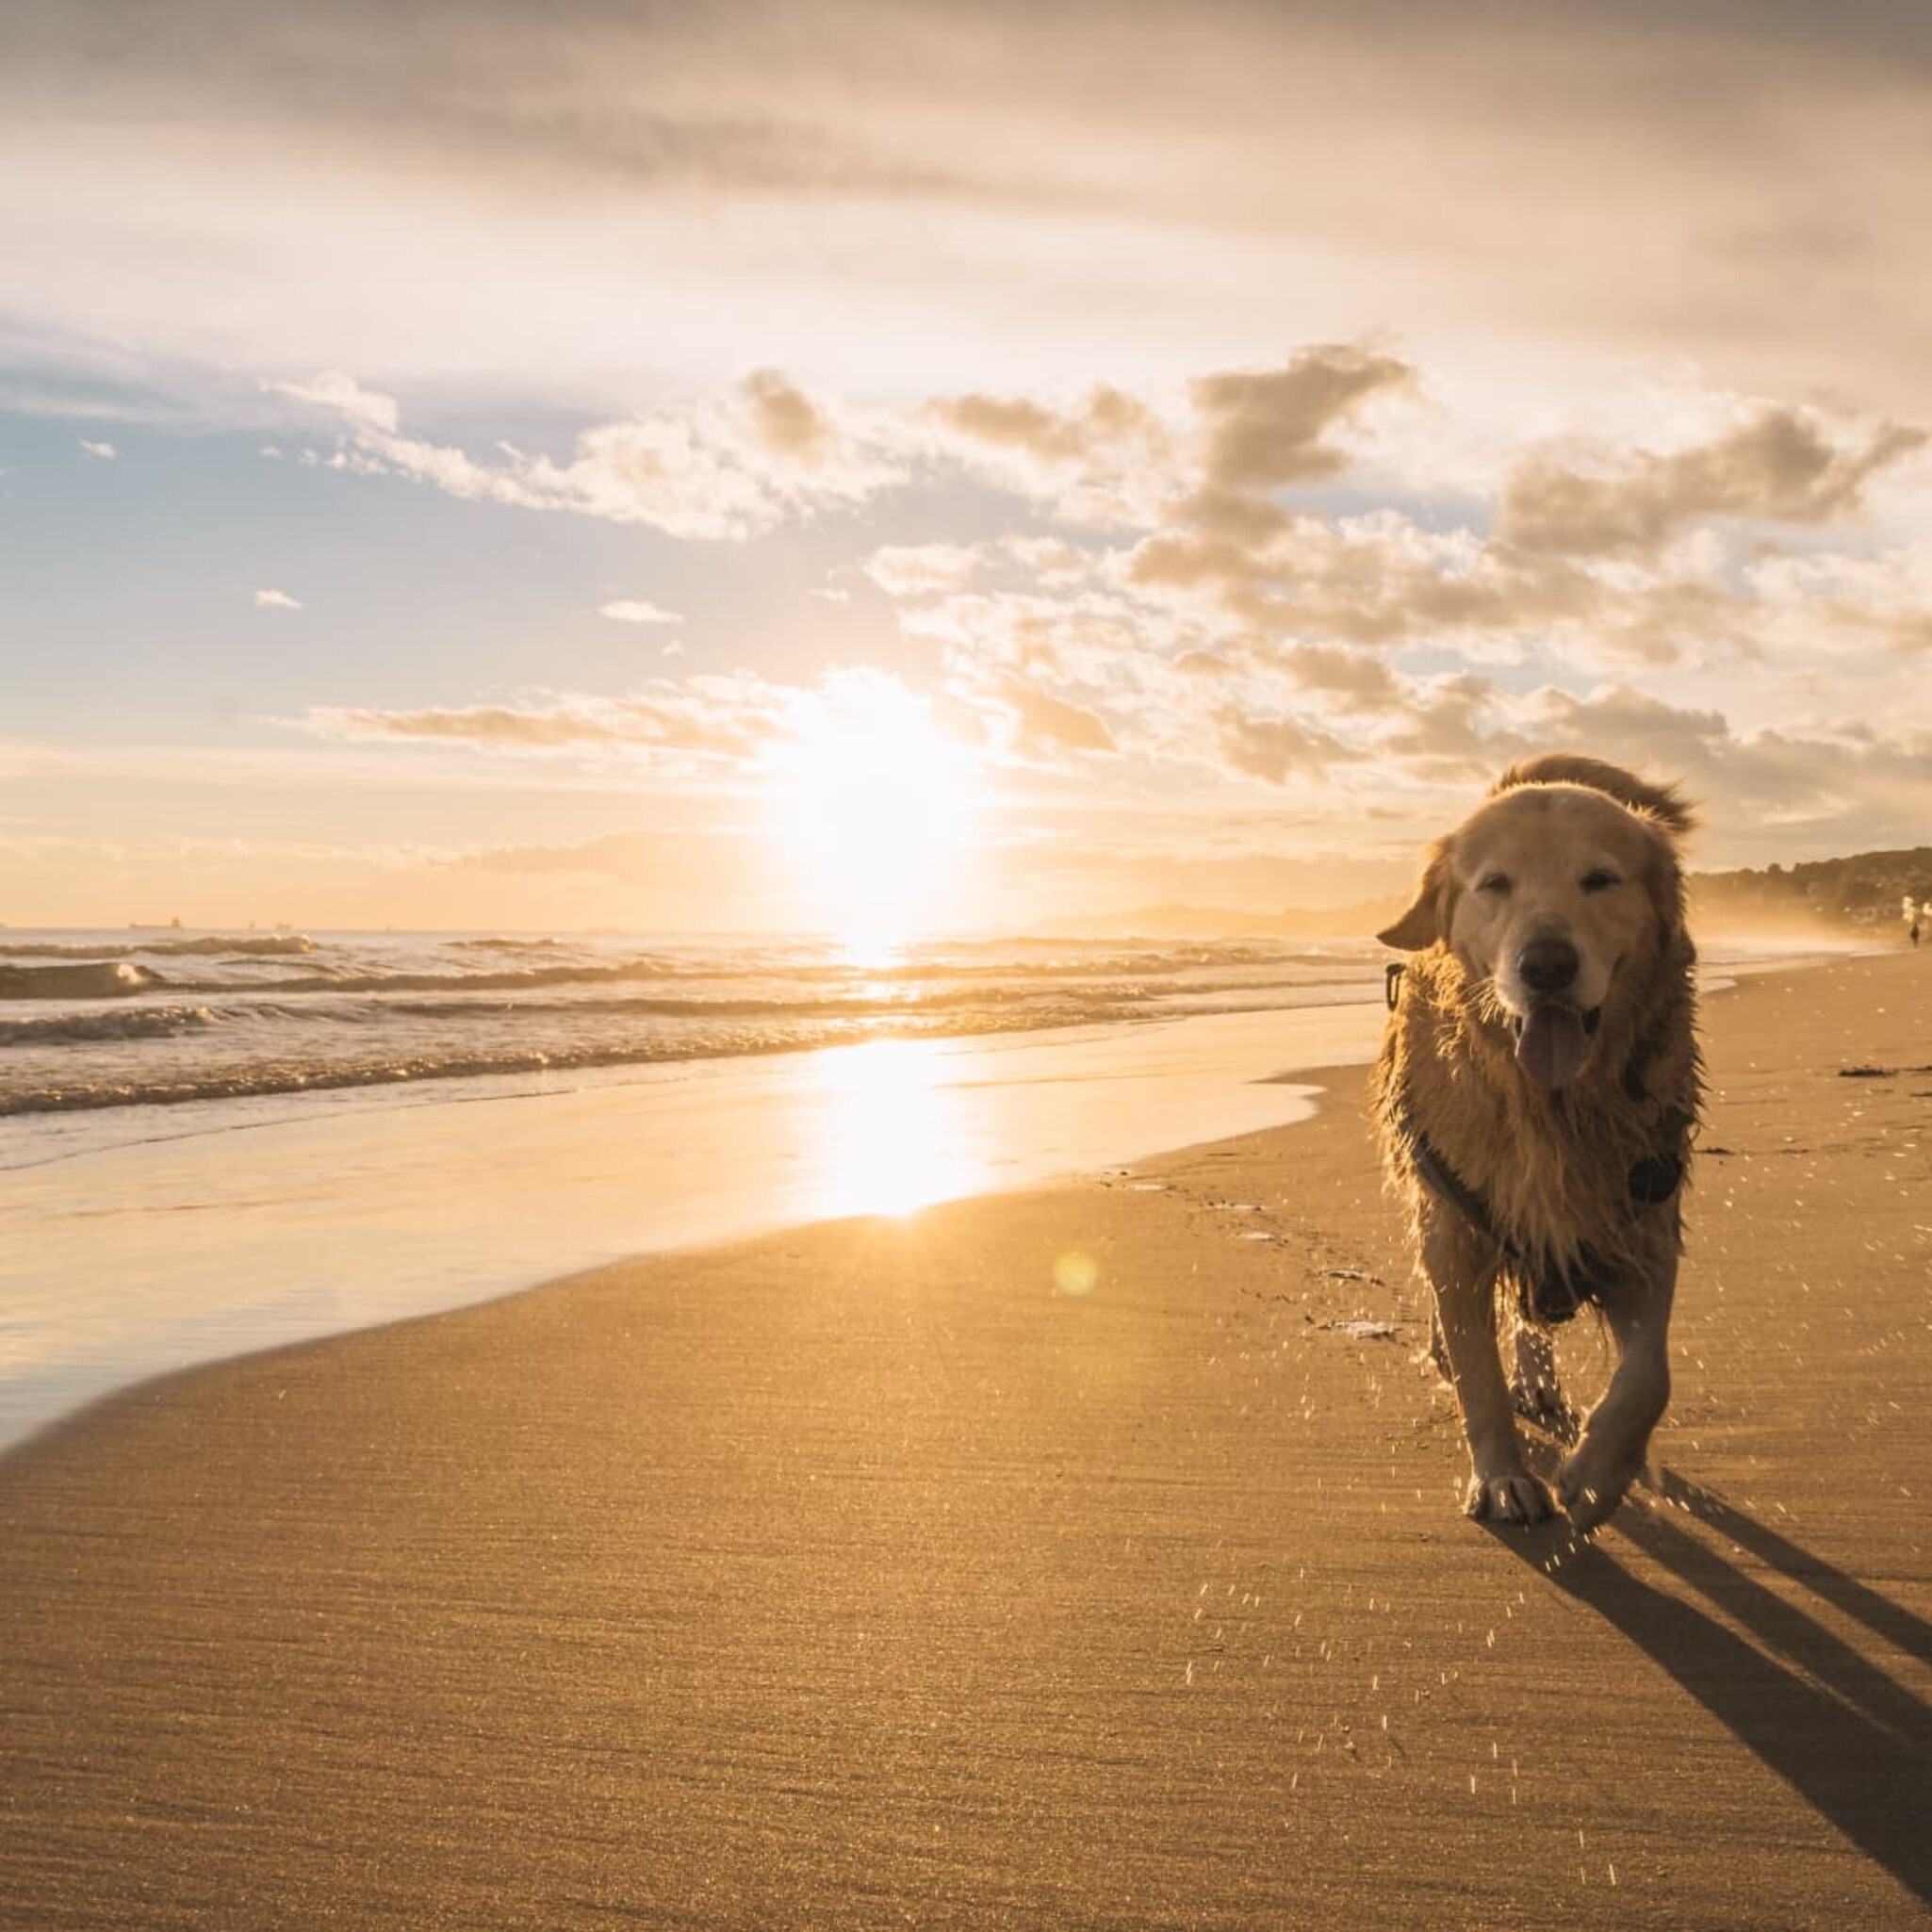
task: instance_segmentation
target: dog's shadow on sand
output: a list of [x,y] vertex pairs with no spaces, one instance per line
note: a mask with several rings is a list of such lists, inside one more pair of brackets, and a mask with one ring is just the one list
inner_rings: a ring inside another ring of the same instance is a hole
[[[1666,1468],[1651,1491],[1651,1505],[1627,1504],[1613,1521],[1611,1547],[1555,1526],[1494,1532],[1504,1547],[1627,1636],[1842,1833],[1924,1901],[1932,1894],[1932,1711],[1858,1647],[1732,1563],[1719,1542],[1727,1542],[1919,1664],[1932,1666],[1932,1625],[1695,1483]],[[1681,1592],[1643,1581],[1616,1560],[1613,1537],[1625,1538],[1684,1586]],[[1676,1510],[1714,1533],[1710,1541],[1670,1519]]]

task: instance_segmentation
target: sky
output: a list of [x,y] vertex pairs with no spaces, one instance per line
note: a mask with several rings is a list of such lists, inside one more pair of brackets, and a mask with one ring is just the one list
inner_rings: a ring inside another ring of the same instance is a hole
[[1401,891],[1422,843],[1526,753],[1580,748],[1680,782],[1703,804],[1697,864],[1763,864],[1932,840],[1932,303],[1922,184],[1932,175],[1932,12],[1915,5],[1203,4],[421,5],[10,0],[0,46],[0,923],[677,930],[996,931],[1149,905],[1339,907]]

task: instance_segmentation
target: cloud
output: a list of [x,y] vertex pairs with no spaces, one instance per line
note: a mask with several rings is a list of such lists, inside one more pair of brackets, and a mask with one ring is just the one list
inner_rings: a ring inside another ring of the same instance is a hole
[[1184,676],[1213,679],[1233,676],[1236,667],[1230,654],[1193,647],[1184,650],[1172,660],[1171,669]]
[[403,475],[460,499],[535,510],[563,511],[617,522],[650,525],[674,537],[698,541],[745,540],[789,520],[807,520],[826,508],[856,504],[904,478],[904,469],[861,433],[835,429],[833,418],[774,371],[760,371],[720,401],[596,424],[578,434],[571,457],[565,463],[499,444],[496,461],[479,461],[461,448],[401,434],[400,404],[334,370],[303,382],[266,384],[266,390],[333,415],[343,439],[328,465],[359,473]]
[[261,385],[267,393],[311,405],[326,415],[344,417],[365,432],[379,435],[394,435],[399,429],[400,412],[396,399],[366,389],[352,377],[331,368],[302,382],[265,381]]
[[353,741],[378,740],[458,745],[478,751],[522,755],[620,755],[649,762],[663,760],[680,769],[745,765],[790,733],[799,711],[802,693],[743,674],[727,677],[703,675],[677,682],[659,680],[614,699],[576,694],[540,694],[522,700],[396,711],[363,707],[318,707],[295,722],[319,735]]
[[90,459],[104,461],[112,461],[118,459],[119,451],[112,442],[82,439],[78,446],[85,456]]
[[630,624],[647,625],[676,624],[684,621],[679,614],[667,611],[646,599],[617,599],[599,605],[599,614],[607,618]]
[[1320,777],[1334,764],[1352,756],[1337,739],[1289,717],[1256,718],[1236,711],[1223,711],[1217,719],[1219,752],[1232,770],[1280,787],[1297,777]]
[[960,444],[1016,453],[1041,466],[1074,466],[1086,460],[1095,450],[1159,438],[1162,426],[1148,404],[1114,386],[1100,384],[1072,408],[1057,409],[1032,398],[973,394],[937,400],[927,406],[927,417]]
[[941,687],[957,716],[967,718],[991,761],[1061,772],[1080,769],[1093,757],[1112,758],[1122,750],[1122,732],[1138,737],[1131,712],[1139,699],[1146,639],[1133,630],[1131,607],[1115,596],[1085,587],[1058,595],[1014,591],[969,591],[927,598],[900,610],[901,630],[941,654],[944,671]]
[[866,577],[888,596],[900,599],[959,589],[972,580],[986,561],[983,553],[974,547],[942,543],[911,546],[887,546],[874,551],[861,566]]
[[1767,407],[1717,439],[1665,454],[1640,450],[1606,474],[1587,474],[1551,461],[1531,459],[1511,476],[1500,503],[1500,535],[1522,549],[1579,556],[1652,558],[1688,524],[1713,516],[1769,523],[1823,524],[1859,510],[1865,486],[1874,474],[1927,445],[1924,430],[1887,423],[1841,443],[1818,416],[1786,407]]
[[755,371],[740,385],[739,404],[750,442],[766,451],[810,469],[838,460],[842,439],[829,416],[779,371],[767,368]]
[[597,426],[579,436],[574,460],[559,467],[543,458],[489,475],[486,486],[502,499],[538,508],[566,509],[617,522],[649,524],[674,536],[704,540],[745,539],[783,519],[784,500],[763,479],[736,460],[735,452],[708,439],[696,423],[664,415]]
[[864,575],[884,594],[898,600],[914,600],[959,591],[971,584],[994,579],[1056,592],[1072,591],[1100,581],[1104,558],[1055,536],[1010,533],[994,542],[969,544],[939,542],[879,548],[860,565]]
[[604,877],[625,883],[688,890],[714,882],[719,863],[744,863],[750,855],[743,850],[750,842],[731,831],[701,831],[684,828],[672,832],[637,831],[614,833],[581,842],[483,847],[459,856],[452,862],[490,872],[517,875],[566,874]]
[[1098,559],[1089,550],[1070,544],[1057,536],[1031,536],[1016,534],[1006,537],[1000,547],[1004,555],[1037,581],[1048,585],[1078,583],[1093,576]]
[[294,611],[304,608],[303,602],[277,588],[260,588],[254,593],[254,603],[257,608]]
[[1813,653],[1847,663],[1868,660],[1873,642],[1893,660],[1909,661],[1932,652],[1932,544],[1919,543],[1870,554],[1815,550],[1800,555],[1769,550],[1754,558],[1744,573],[1758,622],[1776,635],[1793,633],[1802,636]]
[[[527,456],[505,445],[491,461],[401,434],[394,402],[333,371],[279,390],[344,422],[336,467],[413,476],[461,498],[648,524],[688,541],[742,540],[933,477],[936,463],[994,480],[1030,503],[1037,526],[987,540],[882,545],[858,566],[876,586],[904,605],[901,628],[984,656],[988,640],[960,645],[960,625],[987,621],[1009,666],[1025,673],[1043,650],[1067,676],[1065,612],[1089,628],[1100,617],[1092,594],[1115,598],[1105,621],[1159,632],[1172,649],[1225,650],[1233,638],[1291,649],[1388,653],[1432,648],[1492,665],[1553,649],[1587,668],[1761,659],[1765,613],[1744,542],[1761,525],[1822,523],[1858,511],[1874,482],[1926,445],[1923,432],[1750,398],[1705,396],[1700,408],[1717,429],[1666,450],[1594,437],[1590,463],[1540,449],[1498,463],[1492,501],[1460,482],[1456,498],[1431,501],[1425,483],[1362,469],[1348,483],[1356,498],[1397,497],[1404,508],[1324,509],[1317,494],[1365,455],[1366,410],[1424,392],[1422,373],[1407,357],[1362,343],[1314,345],[1266,368],[1213,371],[1187,385],[1188,417],[1114,385],[1096,385],[1071,401],[974,391],[861,418],[764,368],[712,398],[583,430],[568,460]],[[1923,598],[1892,594],[1881,609],[1849,591],[1808,606],[1840,635],[1919,649],[1931,632]],[[1364,704],[1389,688],[1370,670],[1345,673],[1334,657],[1300,660],[1314,688]],[[1413,436],[1376,452],[1429,469],[1430,451]],[[974,610],[950,600],[984,585],[991,600]],[[1105,535],[1070,544],[1065,528]]]
[[1932,733],[1922,730],[1889,741],[1862,723],[1740,731],[1718,710],[1679,707],[1629,686],[1613,684],[1583,695],[1550,689],[1531,696],[1524,719],[1542,743],[1576,747],[1680,778],[1705,807],[1704,821],[1725,827],[1731,850],[1789,851],[1794,835],[1853,837],[1871,843],[1909,832],[1912,797],[1922,803],[1932,781]]
[[1262,638],[1387,650],[1432,640],[1492,653],[1533,633],[1566,632],[1600,620],[1618,594],[1561,557],[1527,555],[1483,542],[1467,530],[1430,531],[1396,512],[1330,519],[1307,514],[1257,525],[1252,540],[1193,527],[1190,503],[1176,523],[1138,542],[1124,559],[1124,578],[1132,590],[1186,608],[1204,607]]
[[1284,663],[1309,690],[1333,697],[1348,709],[1386,710],[1400,700],[1401,683],[1384,658],[1334,646],[1302,645],[1285,653]]
[[1283,368],[1232,371],[1195,381],[1189,391],[1207,435],[1203,482],[1209,490],[1263,490],[1335,476],[1348,461],[1331,438],[1376,393],[1409,386],[1416,373],[1405,362],[1355,345],[1325,345],[1305,350]]
[[1171,618],[1106,590],[970,590],[901,607],[899,626],[908,636],[940,648],[950,670],[977,678],[995,670],[1016,670],[1032,678],[1088,683],[1144,655],[1154,655],[1175,629]]
[[1062,519],[1097,528],[1134,521],[1166,488],[1174,454],[1171,427],[1149,402],[1114,385],[1097,385],[1072,403],[1052,403],[1031,397],[976,392],[930,400],[917,418],[935,436],[940,453],[981,470],[1010,489],[1049,503]]
[[1053,404],[1031,396],[981,392],[935,398],[923,412],[947,453],[989,468],[1020,491],[1050,501],[1060,517],[1096,528],[1131,523],[1172,493],[1193,487],[1197,524],[1219,524],[1243,536],[1280,526],[1286,513],[1265,498],[1271,489],[1335,477],[1349,466],[1349,452],[1337,438],[1355,425],[1375,396],[1414,390],[1416,369],[1395,355],[1345,342],[1310,347],[1276,367],[1223,371],[1187,385],[1192,421],[1174,421],[1145,398],[1102,382],[1075,401]]
[[1007,674],[995,679],[991,692],[1010,717],[1009,749],[1021,761],[1052,761],[1061,752],[1113,753],[1118,748],[1113,734],[1097,712],[1056,697],[1019,675]]

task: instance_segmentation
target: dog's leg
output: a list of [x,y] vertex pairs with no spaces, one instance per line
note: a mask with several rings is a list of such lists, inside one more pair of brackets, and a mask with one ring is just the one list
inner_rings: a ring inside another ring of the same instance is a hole
[[1552,1342],[1547,1331],[1517,1318],[1513,1320],[1511,1390],[1515,1412],[1565,1441],[1575,1440],[1579,1421],[1561,1386]]
[[1429,1340],[1425,1354],[1416,1358],[1418,1362],[1427,1359],[1443,1382],[1452,1385],[1452,1375],[1445,1345],[1440,1317],[1432,1294]]
[[1498,1263],[1492,1248],[1452,1211],[1426,1199],[1421,1207],[1420,1247],[1425,1269],[1433,1289],[1449,1379],[1459,1402],[1473,1468],[1464,1506],[1472,1518],[1534,1523],[1552,1513],[1547,1490],[1524,1465],[1498,1347],[1495,1302]]
[[1557,1472],[1556,1487],[1564,1511],[1580,1530],[1590,1531],[1606,1519],[1616,1508],[1643,1466],[1649,1438],[1668,1401],[1670,1384],[1667,1351],[1667,1333],[1677,1270],[1676,1252],[1661,1254],[1645,1276],[1606,1297],[1605,1311],[1619,1358],[1607,1391],[1585,1420],[1578,1446]]

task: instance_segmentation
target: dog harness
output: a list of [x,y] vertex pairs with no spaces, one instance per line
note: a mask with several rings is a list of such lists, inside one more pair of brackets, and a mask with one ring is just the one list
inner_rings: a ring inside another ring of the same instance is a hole
[[[1478,1234],[1497,1247],[1514,1278],[1524,1317],[1552,1326],[1570,1320],[1586,1302],[1600,1302],[1613,1275],[1612,1263],[1586,1245],[1566,1268],[1547,1253],[1528,1249],[1500,1225],[1483,1196],[1454,1170],[1403,1106],[1397,1111],[1394,1122],[1405,1154],[1417,1178],[1439,1199],[1455,1208]],[[1630,1221],[1670,1199],[1680,1187],[1686,1170],[1686,1138],[1693,1118],[1679,1107],[1665,1114],[1657,1150],[1632,1163],[1628,1178],[1629,1203],[1624,1219]],[[1644,1097],[1643,1069],[1654,1049],[1647,1040],[1640,1040],[1625,1072],[1624,1086],[1633,1099]],[[1385,994],[1390,1010],[1395,1011],[1403,967],[1395,963],[1386,969]]]
[[[1498,1223],[1483,1196],[1461,1177],[1405,1112],[1395,1122],[1408,1159],[1418,1179],[1439,1199],[1453,1206],[1482,1236],[1498,1248],[1515,1281],[1524,1316],[1550,1326],[1569,1321],[1586,1302],[1600,1302],[1613,1273],[1609,1262],[1586,1245],[1566,1268],[1547,1253],[1529,1250]],[[1645,1156],[1632,1164],[1629,1177],[1629,1203],[1625,1219],[1631,1220],[1668,1200],[1681,1184],[1686,1165],[1679,1141],[1676,1149]]]

